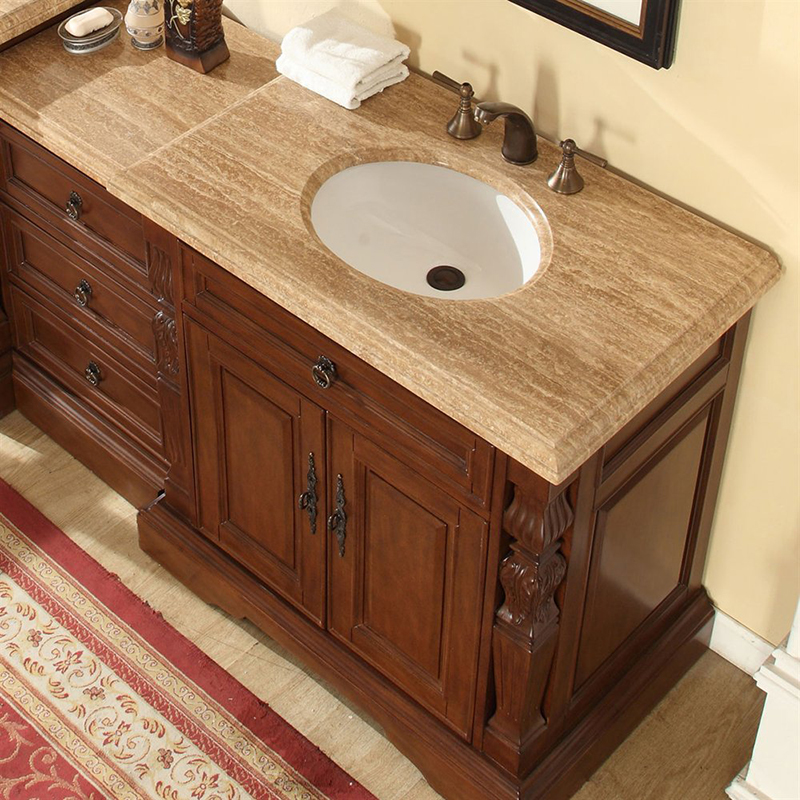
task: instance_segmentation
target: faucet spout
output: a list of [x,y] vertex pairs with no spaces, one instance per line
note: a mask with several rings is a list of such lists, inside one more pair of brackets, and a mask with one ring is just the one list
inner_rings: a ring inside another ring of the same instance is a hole
[[505,118],[505,131],[504,140],[501,152],[504,158],[511,163],[519,165],[529,164],[536,160],[538,153],[535,130],[533,122],[529,116],[519,108],[510,104],[501,102],[482,102],[476,106],[474,114],[475,120],[485,125],[490,123],[500,117]]

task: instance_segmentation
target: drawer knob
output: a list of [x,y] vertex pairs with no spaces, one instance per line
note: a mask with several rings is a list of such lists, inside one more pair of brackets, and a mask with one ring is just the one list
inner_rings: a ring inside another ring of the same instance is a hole
[[335,365],[331,360],[324,356],[320,356],[312,368],[312,376],[316,384],[321,388],[326,389],[330,387],[336,377],[336,369]]
[[90,361],[85,370],[84,374],[87,381],[94,386],[98,386],[101,380],[101,372],[99,366],[94,361]]
[[81,215],[82,205],[82,199],[78,193],[74,191],[71,191],[65,207],[66,213],[72,220],[77,221]]
[[74,297],[79,306],[84,307],[88,305],[92,292],[92,288],[88,281],[82,278],[74,291]]

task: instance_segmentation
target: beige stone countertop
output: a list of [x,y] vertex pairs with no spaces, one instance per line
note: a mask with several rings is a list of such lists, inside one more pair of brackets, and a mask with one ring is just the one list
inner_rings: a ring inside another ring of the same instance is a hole
[[[167,59],[163,46],[152,53],[135,50],[125,29],[111,45],[96,53],[75,56],[66,53],[53,26],[0,54],[0,117],[105,186],[111,177],[227,108],[276,77],[274,63],[280,48],[234,23],[226,24],[226,38],[232,58],[205,76]],[[112,0],[104,5],[125,9],[126,0]]]
[[[349,112],[270,72],[276,46],[230,24],[225,28],[233,58],[208,76],[199,76],[157,54],[134,53],[126,40],[90,59],[70,59],[45,32],[0,56],[0,116],[95,178],[126,202],[393,379],[552,482],[563,481],[746,312],[781,275],[772,254],[607,171],[582,162],[586,187],[579,195],[561,196],[548,190],[544,181],[558,162],[559,150],[541,139],[539,161],[523,168],[509,165],[501,159],[502,124],[494,123],[478,139],[460,143],[443,132],[456,98],[418,75]],[[511,294],[487,300],[456,301],[425,298],[388,287],[348,267],[319,243],[308,220],[311,199],[324,178],[349,165],[366,161],[406,159],[442,164],[486,181],[547,220],[539,228],[545,244],[544,264],[532,281]]]
[[0,0],[0,46],[36,27],[77,5],[82,0]]

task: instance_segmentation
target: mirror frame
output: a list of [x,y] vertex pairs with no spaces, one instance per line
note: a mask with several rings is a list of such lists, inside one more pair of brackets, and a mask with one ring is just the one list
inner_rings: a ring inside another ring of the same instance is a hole
[[516,4],[569,28],[657,69],[671,66],[674,54],[679,0],[642,0],[642,15],[638,26],[614,16],[581,0],[510,0]]

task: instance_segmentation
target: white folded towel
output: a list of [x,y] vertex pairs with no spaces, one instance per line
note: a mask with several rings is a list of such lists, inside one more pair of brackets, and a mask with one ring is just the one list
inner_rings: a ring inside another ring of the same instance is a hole
[[353,89],[347,88],[318,74],[295,62],[283,54],[277,59],[276,66],[279,72],[304,87],[350,110],[358,108],[362,101],[382,91],[389,86],[402,81],[409,75],[409,69],[403,64],[395,65],[390,74],[386,74],[386,70],[379,70],[381,74],[369,81],[362,81],[355,94]]
[[408,69],[402,62],[410,55],[409,47],[395,40],[376,34],[359,26],[335,11],[331,10],[288,32],[282,41],[282,53],[276,64],[278,71],[304,86],[349,109],[357,108],[361,101],[408,76]]

